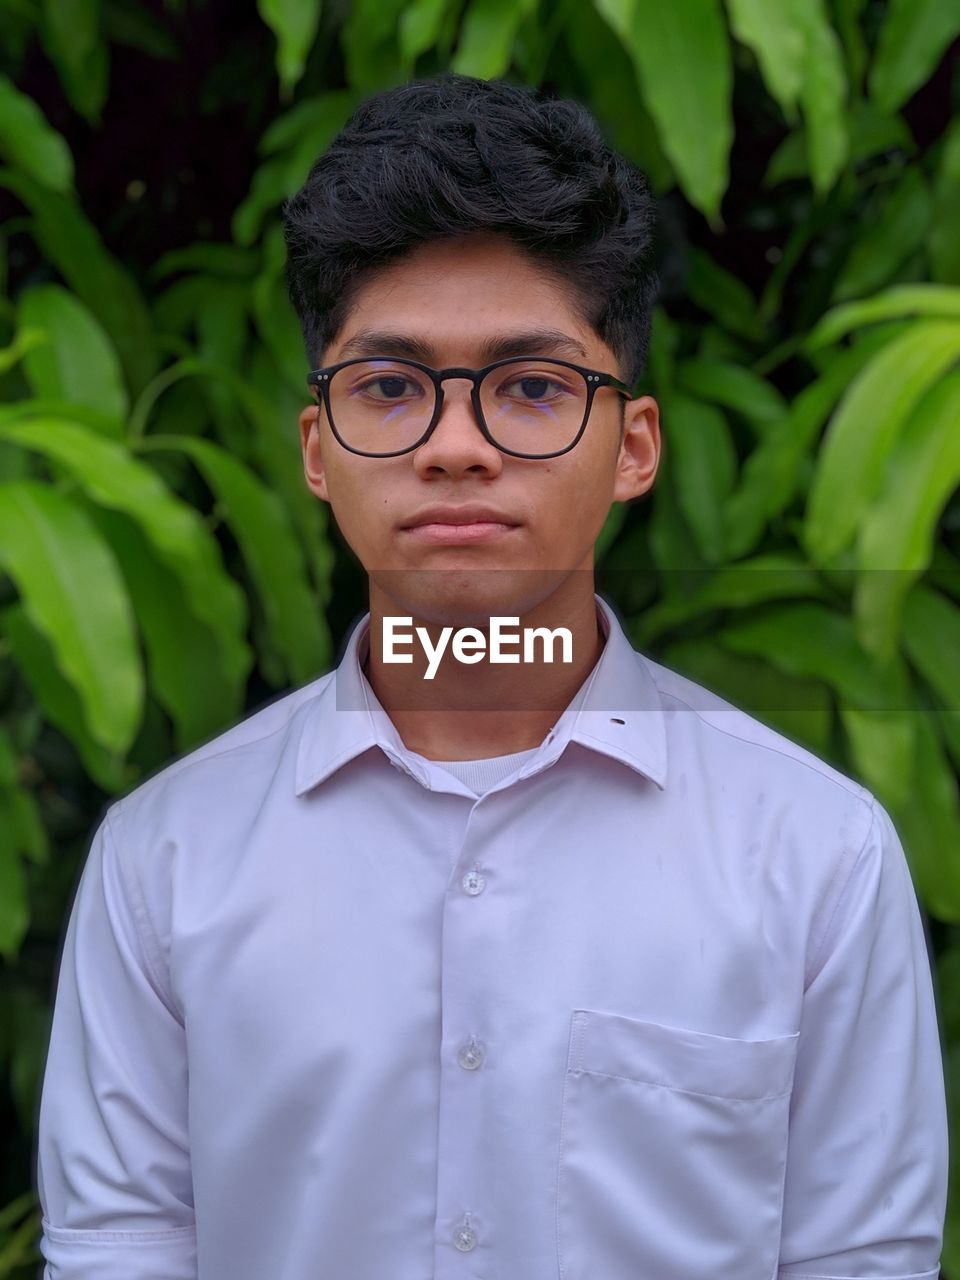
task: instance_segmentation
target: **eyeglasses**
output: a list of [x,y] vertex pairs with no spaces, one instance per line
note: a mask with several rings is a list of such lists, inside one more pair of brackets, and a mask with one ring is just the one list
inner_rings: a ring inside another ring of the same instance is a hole
[[307,383],[318,388],[334,435],[345,449],[365,457],[395,457],[415,450],[429,438],[439,421],[444,397],[443,382],[451,377],[471,380],[471,400],[478,427],[486,439],[503,453],[522,458],[551,458],[566,453],[578,443],[587,424],[597,389],[607,386],[631,400],[632,390],[613,375],[554,358],[533,356],[500,360],[479,369],[453,367],[439,370],[413,360],[382,357],[352,359],[309,373]]

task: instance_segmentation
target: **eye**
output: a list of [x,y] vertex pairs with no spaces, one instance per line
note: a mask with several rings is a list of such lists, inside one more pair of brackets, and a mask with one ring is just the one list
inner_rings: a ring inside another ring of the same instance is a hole
[[401,399],[408,395],[420,394],[422,389],[418,383],[404,375],[399,373],[382,374],[358,386],[354,391],[363,393],[375,400],[389,401]]
[[501,386],[501,393],[526,402],[543,402],[568,393],[570,389],[562,382],[539,372],[531,372],[513,377]]

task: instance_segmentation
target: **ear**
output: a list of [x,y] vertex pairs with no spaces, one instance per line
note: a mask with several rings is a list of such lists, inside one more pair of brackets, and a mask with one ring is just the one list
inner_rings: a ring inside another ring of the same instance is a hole
[[330,502],[323,461],[321,427],[322,409],[317,401],[302,410],[299,416],[299,424],[305,479],[310,490],[319,498],[326,502]]
[[624,418],[624,431],[616,466],[613,501],[627,501],[643,494],[652,487],[659,464],[661,447],[659,421],[659,406],[653,397],[645,395],[626,402]]

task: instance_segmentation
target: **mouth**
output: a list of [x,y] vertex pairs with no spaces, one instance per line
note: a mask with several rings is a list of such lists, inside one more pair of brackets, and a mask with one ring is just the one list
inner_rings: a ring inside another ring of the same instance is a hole
[[421,543],[448,545],[471,545],[504,539],[521,526],[504,511],[478,502],[457,504],[441,503],[422,507],[401,530],[407,537]]
[[519,525],[489,520],[478,520],[460,523],[438,522],[427,522],[405,527],[401,532],[418,541],[434,544],[459,545],[468,545],[480,542],[488,542],[500,539],[519,529]]

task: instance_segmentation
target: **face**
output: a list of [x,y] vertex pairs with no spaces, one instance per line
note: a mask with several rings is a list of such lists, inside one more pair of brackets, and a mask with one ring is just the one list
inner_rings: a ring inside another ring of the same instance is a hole
[[[314,495],[330,504],[340,532],[369,575],[372,610],[377,599],[381,611],[465,626],[491,612],[523,616],[580,569],[592,588],[593,546],[614,500],[625,501],[645,493],[654,482],[660,451],[658,407],[649,395],[626,402],[623,440],[620,435],[620,394],[608,386],[597,390],[587,426],[575,448],[555,458],[527,459],[503,454],[481,434],[473,414],[467,379],[446,380],[441,416],[430,438],[412,452],[389,458],[362,457],[340,446],[318,402],[302,410],[300,427],[305,478]],[[555,335],[555,343],[502,351],[502,355],[549,355],[622,377],[616,357],[591,327],[581,319],[560,285],[519,247],[501,236],[479,235],[428,244],[375,273],[361,286],[345,323],[317,362],[324,367],[359,355],[412,356],[380,339],[371,347],[356,346],[363,330],[415,339],[425,350],[418,358],[436,368],[481,366],[493,360],[483,346],[541,329]],[[481,504],[509,526],[456,542],[409,528],[429,507]]]

